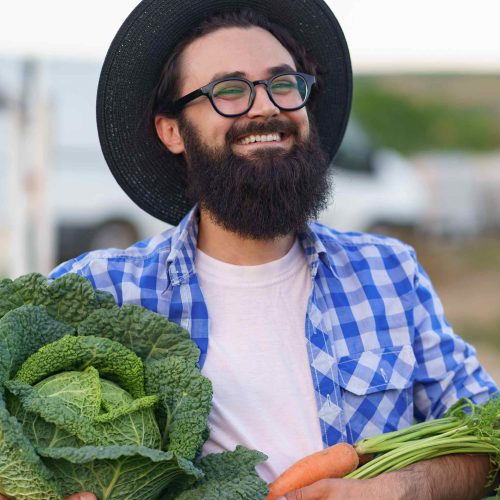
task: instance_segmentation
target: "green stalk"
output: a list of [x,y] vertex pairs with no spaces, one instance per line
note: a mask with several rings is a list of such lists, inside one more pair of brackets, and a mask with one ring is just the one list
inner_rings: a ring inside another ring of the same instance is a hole
[[401,469],[416,462],[450,454],[471,453],[489,454],[493,463],[498,465],[500,461],[500,398],[494,398],[483,406],[477,406],[468,400],[461,400],[448,411],[446,415],[442,418],[413,425],[408,428],[364,439],[357,443],[355,447],[359,455],[372,454],[376,455],[374,459],[347,475],[346,478],[366,479],[371,478],[383,473]]
[[355,445],[359,455],[378,453],[390,450],[397,447],[402,443],[428,437],[436,434],[442,432],[456,428],[458,422],[453,418],[444,418],[442,419],[429,421],[413,425],[407,428],[378,436],[363,439]]
[[463,434],[459,434],[454,437],[444,436],[438,436],[421,440],[406,443],[397,448],[378,456],[355,471],[344,477],[349,478],[365,479],[377,476],[382,473],[400,469],[416,462],[429,459],[448,454],[467,453],[477,453],[497,455],[500,454],[500,447],[492,439],[486,438],[483,439],[472,436],[465,437]]

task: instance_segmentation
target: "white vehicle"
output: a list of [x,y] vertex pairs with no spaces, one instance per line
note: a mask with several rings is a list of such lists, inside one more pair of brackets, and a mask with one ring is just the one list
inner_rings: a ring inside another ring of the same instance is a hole
[[77,157],[73,153],[69,153],[69,158],[61,157],[56,164],[55,172],[49,183],[49,198],[53,204],[52,211],[56,216],[57,240],[57,261],[65,260],[92,249],[113,247],[124,248],[135,242],[153,235],[171,226],[149,215],[132,202],[119,186],[108,169],[100,151],[81,151]]
[[374,148],[369,138],[356,120],[351,119],[343,142],[334,162],[334,189],[332,201],[326,210],[319,216],[319,221],[340,231],[366,231],[387,233],[402,228],[414,228],[419,225],[426,211],[427,201],[425,186],[414,166],[406,159],[394,150]]
[[[55,61],[43,63],[12,59],[1,61],[0,82],[0,272],[12,273],[11,268],[17,258],[11,248],[20,249],[19,237],[12,228],[12,212],[18,210],[16,206],[8,205],[8,200],[12,198],[8,188],[13,171],[18,179],[20,197],[29,198],[33,195],[28,186],[35,183],[39,188],[41,179],[48,218],[55,237],[52,247],[51,266],[92,249],[106,247],[125,247],[134,242],[160,232],[170,226],[141,211],[125,194],[118,185],[107,167],[99,146],[95,121],[95,96],[100,68],[98,64],[78,61],[66,62]],[[35,144],[43,142],[46,154],[43,159],[43,180],[35,172],[39,158],[34,159]],[[45,105],[41,126],[39,114],[36,124],[33,111],[42,100]],[[33,242],[29,234],[21,237],[32,253]],[[36,77],[33,68],[43,74],[43,86]],[[48,133],[35,133],[36,125]],[[34,222],[30,220],[24,223],[28,226]],[[32,262],[28,259],[28,265],[31,271]],[[18,148],[24,153],[20,159]],[[18,118],[25,112],[27,118]],[[31,71],[29,79],[25,75]]]

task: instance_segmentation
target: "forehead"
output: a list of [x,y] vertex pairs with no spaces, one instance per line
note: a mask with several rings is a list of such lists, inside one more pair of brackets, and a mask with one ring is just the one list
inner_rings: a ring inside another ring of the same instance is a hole
[[242,28],[238,27],[223,28],[195,40],[184,49],[181,59],[181,88],[185,91],[193,90],[210,82],[215,75],[227,73],[242,72],[251,80],[259,79],[267,77],[270,68],[286,65],[296,68],[293,58],[286,48],[269,32],[259,27]]

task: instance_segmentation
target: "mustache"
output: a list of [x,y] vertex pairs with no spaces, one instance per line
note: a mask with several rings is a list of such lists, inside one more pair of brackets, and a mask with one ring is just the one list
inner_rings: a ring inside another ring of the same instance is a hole
[[244,135],[254,135],[278,133],[287,134],[294,136],[298,136],[299,132],[298,126],[292,122],[285,122],[279,119],[273,118],[275,119],[270,119],[265,122],[251,122],[244,126],[234,125],[230,128],[226,134],[226,140],[228,144],[235,142],[240,137]]

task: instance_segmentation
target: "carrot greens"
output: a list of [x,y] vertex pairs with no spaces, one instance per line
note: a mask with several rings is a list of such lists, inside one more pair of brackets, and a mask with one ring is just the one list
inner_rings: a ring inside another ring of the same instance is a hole
[[489,454],[494,469],[493,474],[497,473],[500,463],[500,398],[496,397],[484,405],[476,405],[467,399],[461,399],[441,418],[416,424],[404,429],[381,435],[367,438],[360,441],[355,445],[358,455],[375,455],[373,459],[344,477],[348,478],[365,479],[371,478],[383,473],[401,469],[416,462],[450,454],[470,453]]

